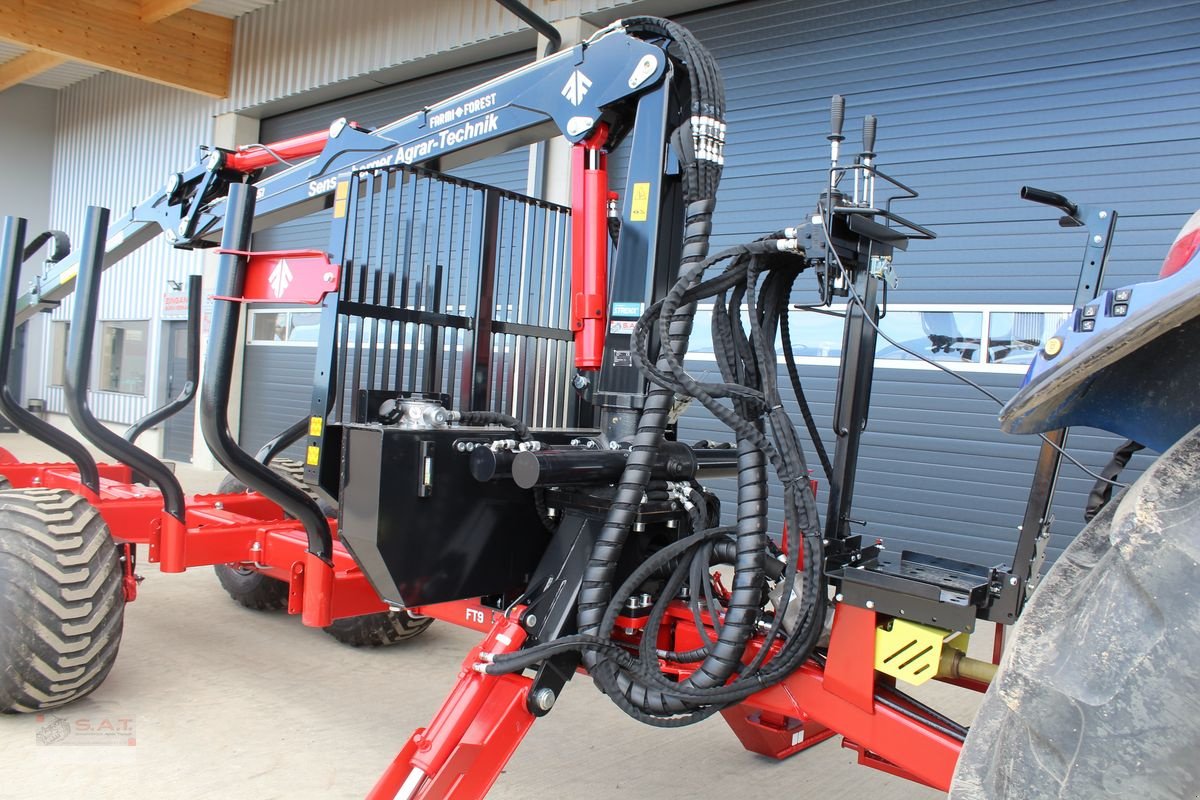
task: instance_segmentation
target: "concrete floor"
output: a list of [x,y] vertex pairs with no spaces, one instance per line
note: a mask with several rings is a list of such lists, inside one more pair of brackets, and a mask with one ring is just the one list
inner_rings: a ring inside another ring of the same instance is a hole
[[[139,599],[127,608],[121,655],[105,684],[87,699],[44,716],[0,716],[0,798],[132,797],[137,798],[362,798],[414,729],[427,724],[454,681],[458,666],[480,634],[438,622],[416,640],[381,650],[352,649],[282,613],[253,612],[234,605],[219,587],[211,569],[195,569],[181,575],[162,575],[146,564]],[[626,718],[583,677],[570,684],[553,712],[534,726],[490,794],[496,800],[620,797],[624,799],[729,798],[765,793],[839,800],[885,795],[891,800],[916,800],[943,796],[938,792],[855,764],[855,754],[831,740],[781,763],[745,752],[719,717],[686,729],[660,731]],[[974,694],[938,684],[913,693],[963,722],[970,719],[979,700]],[[46,458],[44,448],[21,435],[4,435],[0,444],[26,460]],[[190,491],[211,490],[223,476],[181,466],[179,476]],[[38,742],[57,738],[69,726],[71,733],[52,747]]]

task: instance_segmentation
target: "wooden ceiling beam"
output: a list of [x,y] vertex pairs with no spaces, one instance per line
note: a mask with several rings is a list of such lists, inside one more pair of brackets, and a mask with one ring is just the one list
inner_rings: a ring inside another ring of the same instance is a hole
[[233,20],[192,10],[181,10],[150,25],[141,19],[142,5],[136,0],[61,0],[54,2],[31,0],[0,0],[0,38],[41,52],[214,97],[224,97],[228,94],[234,25]]
[[186,10],[195,5],[200,0],[141,0],[140,7],[140,18],[144,23],[153,24],[182,11]]
[[61,64],[66,63],[67,59],[63,57],[34,50],[22,54],[6,62],[0,64],[0,92],[21,83]]

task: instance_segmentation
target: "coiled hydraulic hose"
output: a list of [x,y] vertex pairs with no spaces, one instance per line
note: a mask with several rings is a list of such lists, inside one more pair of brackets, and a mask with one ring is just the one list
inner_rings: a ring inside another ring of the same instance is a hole
[[[807,486],[807,469],[799,440],[779,398],[775,377],[774,335],[802,260],[779,261],[778,234],[707,260],[712,219],[723,160],[724,98],[720,75],[710,54],[683,28],[663,20],[636,17],[623,24],[634,35],[664,39],[691,91],[691,114],[670,137],[681,164],[685,215],[684,241],[678,278],[669,293],[640,319],[634,332],[634,358],[651,383],[624,471],[583,575],[578,614],[578,634],[499,658],[487,669],[494,674],[522,669],[556,653],[577,649],[595,682],[625,712],[646,723],[672,727],[698,721],[790,674],[812,651],[824,622],[824,590],[817,510]],[[706,527],[714,522],[698,514],[692,520],[705,528],[652,554],[614,591],[617,564],[650,482],[651,470],[664,437],[669,413],[677,394],[697,399],[736,434],[738,461],[737,521],[733,528]],[[693,614],[700,619],[700,602],[705,602],[715,627],[699,649],[666,655],[697,666],[690,676],[679,682],[661,674],[654,644],[668,605],[687,584]],[[719,298],[713,322],[714,343],[724,384],[700,384],[683,367],[698,298]],[[667,575],[648,620],[636,657],[608,639],[626,600],[651,577]],[[801,543],[785,565],[767,555],[768,463],[784,484],[785,518]],[[785,587],[766,636],[785,640],[769,663],[767,645],[746,665],[747,647],[762,620],[768,578]],[[732,585],[721,614],[711,594],[709,571],[713,559],[734,565]],[[801,603],[800,623],[785,635],[781,622],[793,596]],[[706,269],[731,260],[723,274],[703,281]],[[652,329],[661,343],[656,361],[647,352]],[[749,333],[741,327],[743,299],[750,316]]]

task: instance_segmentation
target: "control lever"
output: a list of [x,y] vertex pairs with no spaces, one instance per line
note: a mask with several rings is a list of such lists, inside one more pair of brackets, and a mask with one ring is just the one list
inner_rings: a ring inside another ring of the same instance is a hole
[[1080,215],[1078,206],[1063,195],[1057,193],[1028,186],[1023,186],[1020,190],[1020,198],[1026,200],[1055,207],[1066,215],[1058,221],[1061,227],[1078,227],[1086,224]]
[[831,161],[834,168],[838,166],[840,154],[840,144],[844,139],[842,132],[845,108],[845,101],[843,95],[833,95],[831,106],[831,134],[827,137],[831,145]]
[[863,122],[863,151],[861,155],[861,163],[867,168],[864,172],[863,198],[866,205],[870,208],[874,208],[874,177],[870,169],[876,154],[874,150],[877,130],[877,121],[875,115],[865,115]]

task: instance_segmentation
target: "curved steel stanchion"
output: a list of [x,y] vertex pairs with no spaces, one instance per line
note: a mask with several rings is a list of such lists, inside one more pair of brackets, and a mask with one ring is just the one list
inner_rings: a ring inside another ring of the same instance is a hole
[[[89,409],[87,394],[93,347],[93,333],[95,326],[110,210],[99,207],[89,207],[80,254],[75,305],[69,338],[64,390],[69,417],[84,437],[103,452],[132,468],[137,474],[144,476],[161,491],[165,512],[178,522],[181,530],[185,522],[185,503],[183,490],[174,474],[163,462],[132,444],[103,425]],[[182,561],[169,563],[164,553],[164,569],[182,568]]]
[[156,409],[137,421],[125,432],[124,439],[133,444],[141,434],[171,417],[188,406],[195,395],[198,387],[201,332],[202,278],[193,274],[188,280],[187,354],[186,380],[178,396],[161,407]]
[[79,472],[81,484],[93,493],[99,491],[99,474],[95,460],[84,445],[68,434],[26,410],[12,394],[7,384],[15,333],[16,304],[20,291],[20,273],[22,264],[35,253],[37,248],[53,237],[55,244],[52,260],[64,259],[70,250],[64,233],[52,232],[39,236],[27,248],[25,244],[27,220],[8,216],[4,222],[3,238],[0,247],[0,344],[0,411],[20,430],[60,452],[73,461]]
[[308,431],[310,422],[309,417],[305,416],[278,434],[263,445],[254,456],[255,460],[264,464],[268,464],[275,459],[278,455],[301,439]]
[[228,410],[241,304],[235,299],[243,296],[247,258],[254,212],[254,188],[243,184],[232,184],[226,202],[226,219],[221,243],[222,253],[219,267],[201,398],[201,423],[204,440],[216,459],[237,479],[274,502],[304,526],[308,539],[308,556],[303,571],[304,592],[303,621],[308,625],[330,625],[330,594],[332,590],[332,534],[326,517],[314,501],[300,489],[287,482],[238,446],[229,429]]

